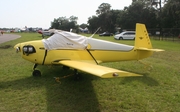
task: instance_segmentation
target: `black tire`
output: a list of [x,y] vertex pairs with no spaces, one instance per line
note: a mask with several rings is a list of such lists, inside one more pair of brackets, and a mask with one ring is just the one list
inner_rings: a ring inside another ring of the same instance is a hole
[[34,70],[32,74],[34,77],[40,77],[41,76],[41,72],[38,70]]
[[81,80],[82,78],[82,77],[78,72],[76,68],[74,71],[74,80],[77,81]]
[[123,38],[121,37],[119,37],[119,40],[123,40]]
[[78,74],[74,75],[74,80],[77,81],[81,80],[82,79],[82,75],[81,74]]

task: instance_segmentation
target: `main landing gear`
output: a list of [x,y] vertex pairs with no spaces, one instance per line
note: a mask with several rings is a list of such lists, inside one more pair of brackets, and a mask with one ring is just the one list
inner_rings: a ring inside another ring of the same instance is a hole
[[77,69],[74,69],[74,80],[79,80],[83,77],[78,73]]
[[[41,76],[41,72],[38,70],[36,70],[36,69],[38,65],[39,64],[34,64],[33,69],[32,75],[35,77],[40,77]],[[79,80],[83,77],[78,73],[77,69],[74,69],[74,80]],[[63,69],[69,69],[69,67],[65,66],[63,66]]]
[[35,68],[36,68],[38,64],[34,64],[33,69],[32,75],[35,77],[40,77],[41,76],[41,72],[39,70],[35,70]]

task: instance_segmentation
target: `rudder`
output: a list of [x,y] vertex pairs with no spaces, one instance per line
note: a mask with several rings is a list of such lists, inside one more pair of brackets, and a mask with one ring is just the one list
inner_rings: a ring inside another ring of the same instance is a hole
[[151,49],[152,47],[151,41],[150,40],[149,35],[147,31],[146,26],[144,24],[136,23],[136,30],[135,43],[135,47],[138,48],[143,48],[141,47]]

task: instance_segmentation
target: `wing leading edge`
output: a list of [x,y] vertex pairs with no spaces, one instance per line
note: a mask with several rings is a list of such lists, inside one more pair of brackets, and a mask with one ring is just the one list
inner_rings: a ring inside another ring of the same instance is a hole
[[106,78],[121,77],[139,76],[143,76],[138,74],[137,74],[124,71],[111,68],[102,66],[89,63],[77,61],[67,60],[62,60],[64,61],[59,61],[60,64],[74,68],[79,70],[85,72],[89,73],[102,78]]

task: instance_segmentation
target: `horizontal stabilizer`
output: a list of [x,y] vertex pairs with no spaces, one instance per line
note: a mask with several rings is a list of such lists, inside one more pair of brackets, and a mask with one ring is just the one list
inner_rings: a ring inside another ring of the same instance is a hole
[[65,60],[58,62],[63,65],[71,67],[75,69],[77,69],[81,71],[89,73],[102,78],[106,78],[121,77],[139,76],[143,76],[138,74],[137,74],[124,71],[111,68],[98,65],[84,62],[76,61],[68,60]]
[[164,51],[163,49],[150,49],[141,47],[136,49],[138,50],[151,51],[157,52]]

